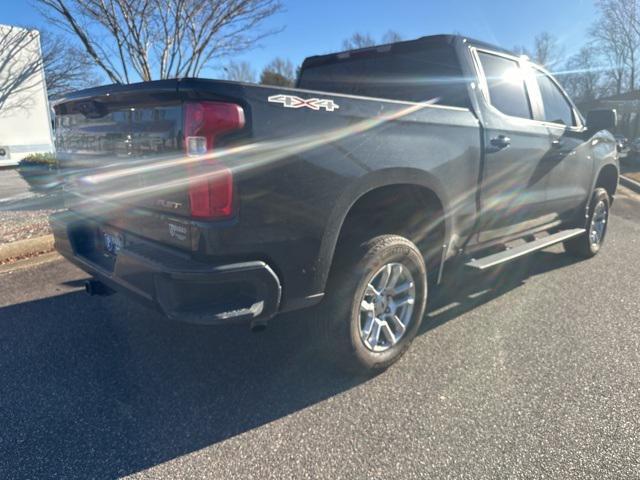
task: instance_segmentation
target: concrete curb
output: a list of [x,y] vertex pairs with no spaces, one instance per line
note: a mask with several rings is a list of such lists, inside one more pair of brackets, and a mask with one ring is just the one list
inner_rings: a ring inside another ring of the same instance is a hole
[[10,262],[53,251],[54,247],[54,243],[53,234],[44,236],[0,245],[0,264]]
[[624,176],[620,176],[620,184],[636,192],[636,193],[640,193],[640,182],[638,182],[629,178]]

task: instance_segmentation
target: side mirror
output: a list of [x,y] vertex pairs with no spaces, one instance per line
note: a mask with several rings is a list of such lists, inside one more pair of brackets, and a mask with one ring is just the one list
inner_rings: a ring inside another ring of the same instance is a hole
[[587,117],[587,128],[594,133],[602,130],[607,130],[611,131],[615,129],[617,125],[617,113],[615,109],[601,109],[588,112]]

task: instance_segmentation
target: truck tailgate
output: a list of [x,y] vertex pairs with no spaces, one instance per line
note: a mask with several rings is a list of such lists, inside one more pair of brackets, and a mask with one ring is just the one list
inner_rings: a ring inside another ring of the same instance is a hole
[[87,91],[79,98],[72,98],[56,105],[56,140],[57,156],[68,208],[100,220],[119,229],[186,249],[192,249],[188,218],[189,214],[188,177],[184,161],[182,131],[182,103],[177,94],[177,81],[147,84],[144,88],[111,86]]

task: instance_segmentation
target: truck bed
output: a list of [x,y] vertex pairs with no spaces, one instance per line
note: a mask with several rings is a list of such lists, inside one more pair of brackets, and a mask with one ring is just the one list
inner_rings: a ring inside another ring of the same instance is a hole
[[[476,206],[473,195],[479,175],[480,137],[478,120],[468,109],[303,90],[267,87],[233,82],[198,79],[183,79],[124,86],[107,86],[75,93],[55,105],[58,121],[58,150],[62,169],[67,172],[68,207],[76,215],[89,217],[104,225],[188,254],[193,260],[203,262],[264,261],[273,266],[285,285],[284,308],[322,292],[329,266],[322,259],[330,260],[341,222],[357,194],[386,181],[385,170],[434,189],[458,211],[447,228],[464,233],[470,229]],[[238,213],[235,218],[219,222],[196,221],[188,216],[180,113],[184,102],[202,101],[237,102],[244,110],[247,124],[241,131],[221,139],[215,151],[231,171],[238,188]],[[334,102],[335,108],[314,108],[311,99]],[[297,108],[285,105],[289,96],[309,103]],[[449,179],[445,188],[441,179]]]

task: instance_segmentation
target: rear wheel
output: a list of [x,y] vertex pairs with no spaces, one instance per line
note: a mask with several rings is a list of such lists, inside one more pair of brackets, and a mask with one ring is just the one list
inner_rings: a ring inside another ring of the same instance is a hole
[[596,255],[602,247],[606,236],[609,217],[610,201],[609,196],[606,190],[602,188],[597,188],[593,194],[589,209],[589,216],[587,224],[587,232],[579,237],[564,242],[565,250],[572,255],[583,258],[590,258]]
[[372,239],[357,246],[343,250],[336,258],[336,265],[327,289],[327,296],[320,309],[319,324],[323,332],[324,350],[339,367],[358,374],[374,374],[387,368],[400,358],[410,345],[420,326],[426,305],[427,291],[426,267],[422,255],[415,245],[405,238],[393,235],[384,235]]

